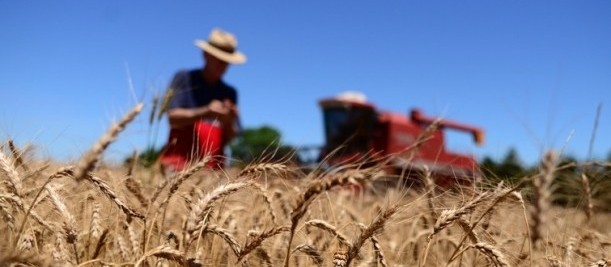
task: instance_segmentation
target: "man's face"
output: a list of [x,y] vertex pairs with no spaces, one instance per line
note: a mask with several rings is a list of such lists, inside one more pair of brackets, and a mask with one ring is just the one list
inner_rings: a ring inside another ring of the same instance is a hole
[[209,71],[211,75],[219,79],[223,76],[227,69],[229,65],[227,62],[220,60],[217,58],[206,52],[204,52],[204,56],[206,63],[206,67],[207,71]]

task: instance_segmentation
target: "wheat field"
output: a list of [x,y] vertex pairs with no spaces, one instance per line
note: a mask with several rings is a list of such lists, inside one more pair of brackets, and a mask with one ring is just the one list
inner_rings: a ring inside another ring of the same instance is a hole
[[611,253],[611,216],[600,209],[593,193],[598,190],[585,173],[575,177],[582,193],[580,205],[576,207],[554,206],[556,173],[564,167],[558,164],[557,155],[550,151],[542,160],[539,173],[507,182],[492,182],[485,177],[475,184],[447,189],[436,186],[435,177],[425,171],[421,176],[422,186],[408,187],[400,182],[388,185],[389,176],[380,168],[352,166],[330,170],[304,171],[286,162],[263,162],[223,171],[212,171],[204,168],[207,159],[193,163],[183,172],[167,173],[156,167],[145,168],[137,164],[114,166],[103,163],[101,156],[106,148],[141,110],[142,106],[138,105],[110,128],[82,158],[70,165],[29,159],[8,140],[0,150],[0,229],[3,239],[0,249],[0,266],[476,266],[608,266],[607,256]]

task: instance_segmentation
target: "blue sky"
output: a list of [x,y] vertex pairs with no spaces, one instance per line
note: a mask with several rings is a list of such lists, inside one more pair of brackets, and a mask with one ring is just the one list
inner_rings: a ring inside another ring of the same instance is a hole
[[136,149],[142,150],[151,142],[161,146],[167,137],[167,121],[152,128],[147,121],[152,95],[162,93],[176,70],[201,67],[200,51],[193,44],[194,39],[206,39],[212,27],[221,27],[238,35],[239,49],[248,56],[248,64],[230,67],[225,80],[238,88],[242,122],[247,128],[270,124],[283,132],[283,141],[297,146],[319,144],[323,141],[322,117],[316,101],[349,90],[362,91],[379,109],[405,113],[417,106],[426,113],[480,126],[486,130],[486,144],[477,148],[465,134],[452,133],[447,136],[451,150],[500,159],[512,146],[526,163],[536,162],[543,150],[552,149],[586,160],[598,104],[603,104],[593,151],[594,158],[605,159],[611,148],[611,0],[555,1],[215,1],[134,1],[0,1],[0,139],[14,138],[18,145],[35,144],[39,155],[72,161],[86,151],[112,123],[141,100],[148,106],[104,155],[110,159],[121,159]]

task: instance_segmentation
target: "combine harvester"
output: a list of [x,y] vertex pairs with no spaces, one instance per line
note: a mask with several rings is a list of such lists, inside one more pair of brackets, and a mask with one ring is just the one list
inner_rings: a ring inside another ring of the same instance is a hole
[[[446,187],[456,184],[471,184],[481,176],[477,160],[471,155],[458,153],[447,150],[444,134],[444,130],[455,130],[471,134],[475,143],[479,145],[483,144],[484,138],[484,132],[479,128],[448,120],[425,116],[417,109],[412,109],[408,117],[402,114],[377,110],[374,104],[368,102],[362,93],[347,92],[332,98],[322,99],[319,103],[323,113],[325,137],[325,144],[320,151],[318,161],[331,166],[339,166],[347,164],[363,163],[381,164],[386,173],[396,177],[401,177],[405,181],[417,182],[421,180],[423,171],[428,167],[438,185]],[[430,127],[433,123],[437,127]]]

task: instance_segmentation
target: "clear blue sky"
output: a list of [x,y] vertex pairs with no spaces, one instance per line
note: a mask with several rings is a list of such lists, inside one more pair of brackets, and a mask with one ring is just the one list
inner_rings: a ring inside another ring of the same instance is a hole
[[[433,116],[440,116],[480,126],[486,130],[486,144],[477,148],[464,133],[448,135],[450,149],[482,156],[501,157],[513,146],[526,163],[534,163],[545,149],[556,149],[580,159],[586,159],[598,105],[603,104],[593,156],[604,160],[611,149],[611,1],[320,1],[0,1],[0,139],[13,138],[19,145],[36,144],[40,155],[70,161],[84,153],[114,121],[142,100],[148,107],[106,152],[106,158],[121,159],[136,149],[143,150],[152,139],[159,147],[167,137],[167,121],[162,121],[157,132],[147,124],[152,94],[162,94],[175,70],[202,66],[200,51],[193,44],[194,39],[206,39],[212,27],[221,27],[238,35],[239,49],[248,56],[248,64],[230,67],[225,81],[238,87],[243,124],[248,127],[270,124],[283,132],[283,141],[297,146],[319,144],[323,141],[322,117],[316,101],[346,90],[360,90],[381,109],[407,113],[410,108],[416,107]],[[130,90],[130,80],[135,92]]]

